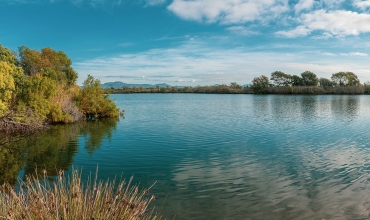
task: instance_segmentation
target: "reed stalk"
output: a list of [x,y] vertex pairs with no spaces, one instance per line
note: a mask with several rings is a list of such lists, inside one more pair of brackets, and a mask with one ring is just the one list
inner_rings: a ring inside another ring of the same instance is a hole
[[[11,185],[5,184],[0,187],[0,219],[13,220],[74,220],[78,219],[89,220],[117,219],[128,220],[154,220],[161,219],[161,216],[155,213],[153,208],[148,207],[150,203],[156,197],[148,195],[150,188],[139,190],[138,185],[132,185],[132,177],[129,182],[121,181],[117,183],[115,180],[109,181],[99,181],[95,178],[90,177],[86,184],[83,184],[81,180],[81,173],[77,170],[73,169],[71,177],[66,177],[61,170],[55,180],[56,181],[41,180],[36,177],[27,177],[25,181],[21,181],[19,189],[15,190]],[[44,175],[46,179],[46,171]]]

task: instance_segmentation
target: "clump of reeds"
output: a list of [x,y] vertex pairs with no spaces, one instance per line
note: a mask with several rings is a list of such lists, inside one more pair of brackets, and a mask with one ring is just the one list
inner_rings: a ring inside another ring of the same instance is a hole
[[64,177],[63,172],[60,172],[55,181],[40,180],[36,177],[28,177],[25,181],[20,183],[20,190],[15,190],[10,184],[4,184],[0,189],[0,219],[13,220],[25,219],[30,220],[38,219],[46,220],[53,219],[57,220],[80,219],[96,220],[115,219],[145,220],[150,219],[156,220],[162,217],[155,214],[153,209],[148,208],[149,203],[156,198],[153,196],[149,196],[149,189],[139,190],[138,186],[131,186],[132,177],[128,183],[124,181],[120,181],[117,185],[115,180],[105,182],[90,178],[85,185],[81,181],[81,173],[73,169],[71,177]]

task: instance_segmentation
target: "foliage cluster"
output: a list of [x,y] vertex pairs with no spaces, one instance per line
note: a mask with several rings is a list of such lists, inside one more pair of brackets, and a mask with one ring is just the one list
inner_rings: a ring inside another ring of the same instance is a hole
[[272,73],[270,80],[264,75],[254,78],[251,85],[251,88],[254,93],[291,94],[364,94],[366,86],[361,84],[358,78],[354,73],[350,72],[340,72],[332,74],[331,79],[321,78],[319,79],[313,72],[307,71],[301,73],[301,76],[287,74],[280,71],[276,71]]
[[118,117],[119,110],[100,87],[100,82],[91,76],[86,80],[82,89],[76,84],[77,74],[72,67],[72,62],[63,51],[55,51],[50,48],[45,48],[40,51],[30,49],[24,46],[19,48],[18,56],[10,50],[0,45],[0,131],[23,127],[28,124],[63,123],[71,123],[85,118],[110,117]]

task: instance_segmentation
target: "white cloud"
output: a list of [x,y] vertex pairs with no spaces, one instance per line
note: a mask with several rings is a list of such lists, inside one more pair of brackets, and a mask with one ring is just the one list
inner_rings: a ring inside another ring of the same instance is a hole
[[192,82],[193,83],[197,81],[193,79],[192,79],[179,79],[175,82]]
[[342,53],[339,55],[344,56],[354,56],[367,57],[368,55],[369,54],[358,52],[353,52],[351,53]]
[[322,55],[327,56],[336,56],[336,54],[327,52],[323,52],[325,53],[321,53]]
[[203,21],[210,23],[214,23],[219,22],[224,24],[243,23],[258,20],[264,20],[278,17],[280,14],[289,10],[288,0],[174,0],[168,7],[168,9],[178,16],[184,19],[202,22]]
[[294,7],[294,8],[297,14],[298,13],[302,11],[302,10],[311,9],[313,6],[315,1],[313,0],[300,0]]
[[252,31],[246,27],[242,26],[232,26],[225,29],[235,34],[248,36],[249,35],[255,35],[260,33],[256,31]]
[[322,33],[322,35],[318,35],[311,37],[314,39],[328,39],[333,37],[333,35],[327,32],[323,32],[325,33]]
[[301,36],[305,36],[309,34],[311,30],[304,26],[299,26],[294,29],[289,31],[280,31],[276,32],[277,35],[289,38],[293,38]]
[[330,35],[342,37],[350,35],[356,36],[362,33],[370,32],[370,14],[353,12],[351,11],[340,10],[332,11],[318,10],[310,13],[304,14],[300,17],[301,25],[292,30],[288,31],[278,31],[277,34],[282,36],[289,37],[305,36],[314,31],[320,31],[324,32],[324,35],[328,36]]
[[370,0],[354,0],[353,4],[354,6],[363,10],[368,9],[366,8],[370,7]]
[[[248,35],[259,33],[246,28],[243,24],[255,22],[259,22],[265,25],[272,21],[278,23],[277,28],[284,26],[286,27],[293,26],[292,30],[279,30],[275,32],[279,36],[291,38],[302,37],[313,34],[312,39],[327,39],[334,37],[356,36],[362,33],[366,33],[370,32],[370,13],[360,13],[359,10],[349,11],[345,0],[300,0],[295,4],[288,4],[288,0],[173,0],[167,9],[183,19],[207,23],[232,24],[236,25],[225,29],[237,34]],[[355,7],[363,9],[370,7],[370,0],[349,0]],[[294,11],[298,17],[291,16]]]

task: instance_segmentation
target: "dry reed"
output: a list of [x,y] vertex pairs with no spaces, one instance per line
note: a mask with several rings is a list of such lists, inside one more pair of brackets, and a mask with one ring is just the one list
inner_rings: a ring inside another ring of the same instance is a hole
[[89,178],[86,184],[81,183],[81,173],[73,169],[71,177],[65,177],[62,171],[60,171],[55,181],[40,180],[35,177],[30,177],[20,183],[20,190],[14,190],[12,186],[8,184],[4,184],[0,189],[0,219],[13,220],[23,219],[28,220],[40,219],[41,220],[61,220],[83,219],[90,220],[116,219],[133,220],[145,220],[150,219],[154,220],[161,219],[161,216],[154,213],[154,209],[148,207],[149,203],[156,198],[153,196],[149,196],[149,189],[139,190],[138,186],[132,186],[132,177],[128,183],[122,181],[117,184],[115,180],[103,182],[96,179]]

